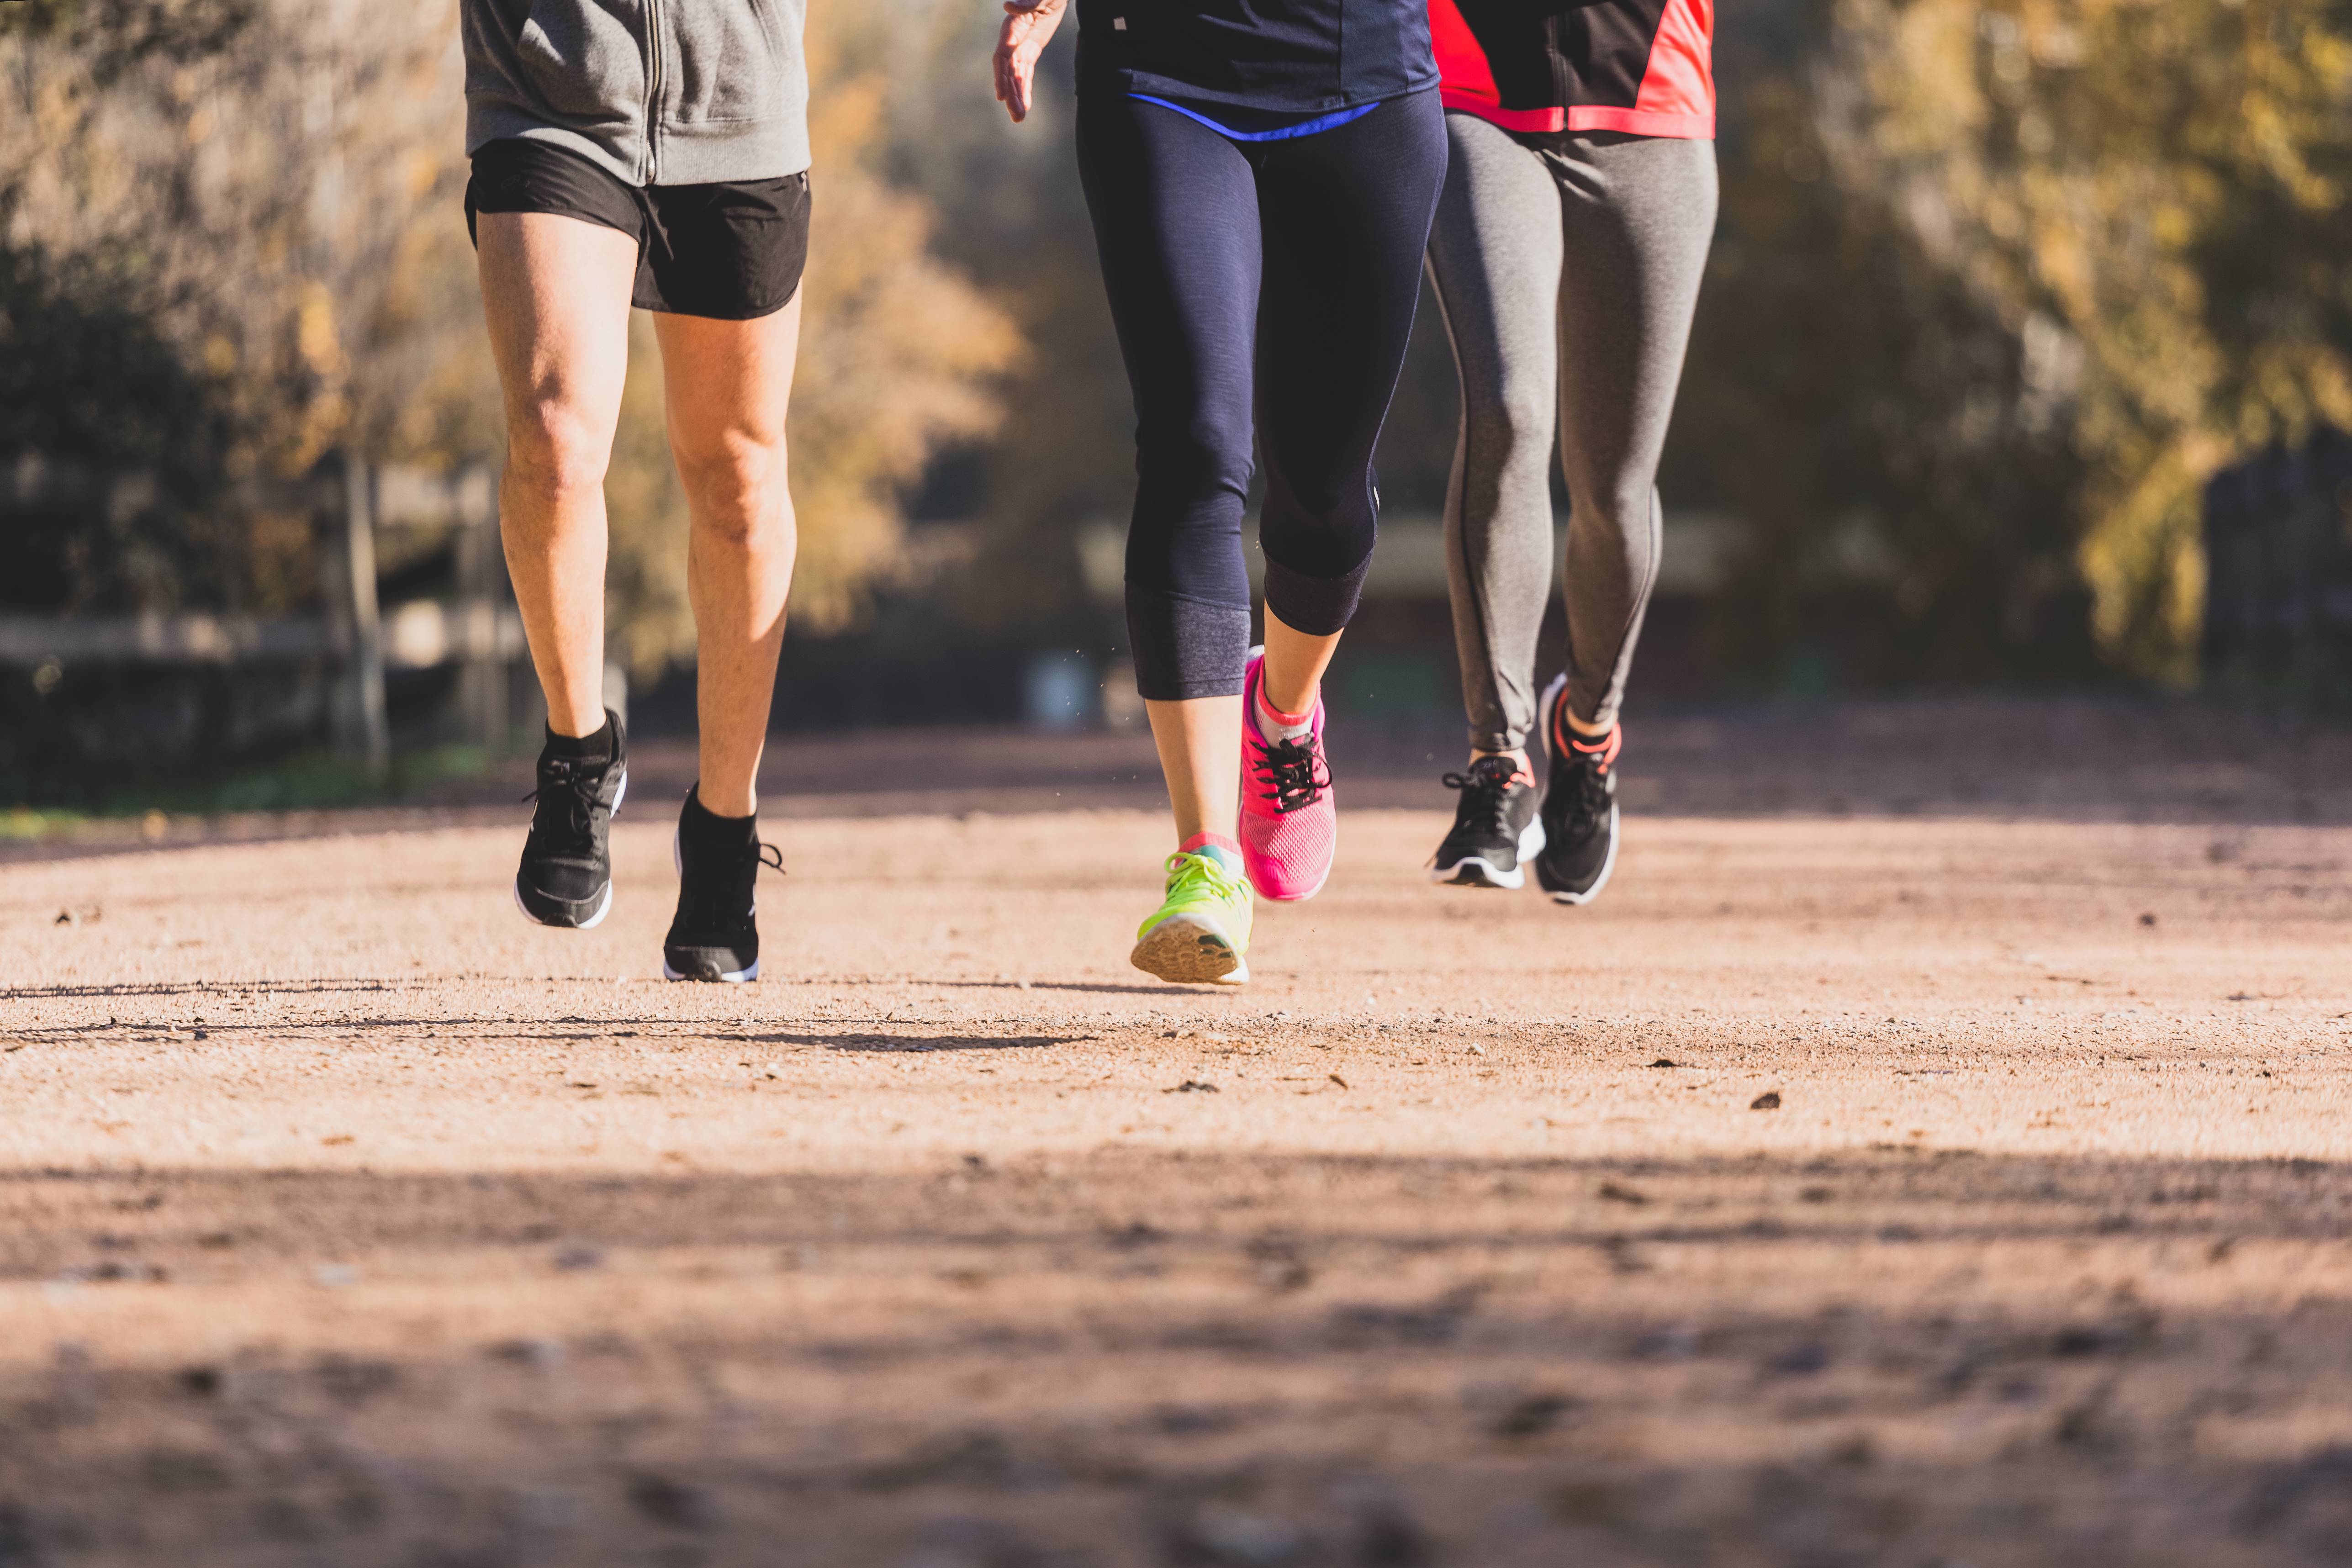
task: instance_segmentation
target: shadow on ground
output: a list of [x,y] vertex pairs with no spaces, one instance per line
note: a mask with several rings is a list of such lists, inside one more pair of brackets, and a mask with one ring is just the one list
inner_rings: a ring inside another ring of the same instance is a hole
[[[2041,1159],[1878,1149],[1824,1157],[1582,1162],[1103,1154],[886,1175],[623,1176],[15,1172],[0,1177],[0,1290],[20,1326],[0,1369],[0,1564],[878,1564],[892,1568],[1225,1564],[1395,1568],[1539,1564],[2340,1563],[2352,1557],[2352,1250],[2345,1240],[2352,1168],[2314,1161]],[[83,1325],[74,1335],[26,1333],[42,1303]]]

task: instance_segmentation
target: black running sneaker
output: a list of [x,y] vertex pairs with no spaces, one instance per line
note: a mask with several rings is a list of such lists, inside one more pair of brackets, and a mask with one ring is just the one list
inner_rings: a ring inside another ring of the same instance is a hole
[[664,975],[667,980],[739,983],[757,980],[760,969],[754,886],[761,864],[782,871],[781,852],[757,839],[756,820],[719,818],[703,808],[695,790],[690,789],[682,810],[675,842],[675,857],[681,882],[677,915],[664,943]]
[[612,742],[609,757],[593,761],[561,756],[543,748],[537,766],[536,808],[513,890],[518,905],[530,920],[551,926],[584,929],[597,925],[608,914],[612,898],[609,834],[611,820],[626,792],[625,729],[618,715],[608,709],[605,716]]
[[1533,776],[1507,756],[1486,756],[1474,761],[1465,773],[1446,773],[1441,782],[1459,792],[1454,824],[1433,859],[1432,879],[1443,884],[1516,890],[1525,883],[1524,861],[1533,857],[1545,843],[1545,830],[1538,812],[1538,793]]
[[1585,742],[1565,725],[1566,681],[1562,675],[1547,690],[1540,708],[1549,757],[1549,781],[1539,815],[1546,841],[1535,862],[1538,883],[1558,903],[1580,905],[1597,896],[1611,877],[1617,853],[1619,820],[1614,767],[1622,744],[1622,725],[1614,726],[1600,743]]

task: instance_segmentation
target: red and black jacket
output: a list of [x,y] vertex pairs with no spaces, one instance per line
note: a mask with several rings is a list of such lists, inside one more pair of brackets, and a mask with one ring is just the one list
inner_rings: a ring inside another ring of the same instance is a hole
[[1430,0],[1431,26],[1445,104],[1517,131],[1604,131],[1665,138],[1710,139],[1715,135],[1715,103],[1711,68],[1712,0]]

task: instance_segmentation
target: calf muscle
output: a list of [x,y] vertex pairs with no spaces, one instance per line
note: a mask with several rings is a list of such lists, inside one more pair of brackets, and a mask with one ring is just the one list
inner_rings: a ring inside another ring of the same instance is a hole
[[547,698],[550,728],[567,736],[591,735],[603,724],[604,613],[606,523],[603,488],[626,369],[628,309],[637,247],[630,237],[599,225],[546,214],[482,214],[478,220],[479,268],[488,331],[504,395],[509,446],[500,488],[500,530],[530,653]]
[[669,437],[691,513],[688,585],[698,627],[698,713],[700,741],[700,799],[707,809],[724,817],[749,816],[756,810],[755,778],[767,727],[796,545],[794,517],[789,490],[784,433],[802,308],[797,298],[782,310],[745,322],[659,314],[655,320],[664,353]]

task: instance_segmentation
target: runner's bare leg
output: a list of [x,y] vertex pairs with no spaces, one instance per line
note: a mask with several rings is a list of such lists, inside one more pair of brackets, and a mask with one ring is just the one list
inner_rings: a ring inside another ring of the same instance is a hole
[[638,251],[632,237],[604,226],[555,214],[484,213],[478,216],[478,266],[492,349],[503,390],[509,444],[499,493],[500,533],[534,667],[545,693],[550,729],[568,737],[593,735],[604,723],[605,516],[604,487],[626,369],[628,319]]
[[724,817],[751,816],[757,809],[755,781],[770,714],[796,545],[795,517],[788,488],[785,425],[802,313],[798,295],[782,310],[745,322],[657,313],[655,319],[664,360],[670,443],[689,506],[688,589],[698,629],[698,796],[705,810]]

